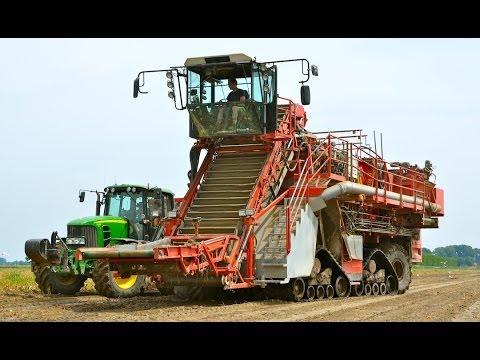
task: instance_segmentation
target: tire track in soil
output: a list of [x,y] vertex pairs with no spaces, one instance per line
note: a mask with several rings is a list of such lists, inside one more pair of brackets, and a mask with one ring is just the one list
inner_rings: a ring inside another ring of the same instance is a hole
[[[274,322],[297,321],[301,321],[307,318],[321,314],[326,314],[354,307],[390,300],[394,296],[370,296],[368,297],[355,297],[340,299],[308,301],[296,303],[279,300],[269,300],[261,302],[262,308],[255,307],[252,311],[230,314],[228,318],[235,322],[237,318],[242,321],[267,321]],[[437,286],[450,286],[451,284],[443,285],[423,285],[422,288],[428,289]],[[400,296],[402,299],[405,294]]]
[[[441,284],[424,285],[412,288],[402,295],[394,296],[379,296],[359,298],[352,298],[342,299],[343,304],[336,306],[330,306],[320,309],[315,309],[296,315],[285,317],[281,320],[273,318],[267,321],[333,321],[337,322],[346,321],[426,321],[447,321],[451,316],[451,312],[459,305],[458,302],[463,303],[466,299],[459,299],[455,300],[452,294],[457,293],[459,286],[465,288],[470,287],[469,283],[478,283],[478,279],[473,279],[470,278]],[[435,291],[435,297],[432,297],[428,292]],[[438,296],[442,291],[442,295]]]
[[452,320],[452,322],[480,322],[480,301],[477,301],[460,313],[455,316]]

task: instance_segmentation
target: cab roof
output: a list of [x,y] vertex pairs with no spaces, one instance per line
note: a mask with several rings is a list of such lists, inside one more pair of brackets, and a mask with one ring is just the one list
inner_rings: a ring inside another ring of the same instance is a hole
[[185,66],[188,67],[200,65],[216,64],[227,63],[250,63],[252,60],[252,58],[242,53],[235,53],[237,54],[218,55],[214,56],[202,57],[197,57],[187,58],[185,62]]
[[149,185],[129,184],[116,184],[105,187],[105,191],[108,188],[122,189],[126,189],[128,187],[135,187],[140,190],[155,190],[159,189],[163,192],[164,192],[168,193],[174,196],[174,192],[169,189],[161,187],[153,186]]

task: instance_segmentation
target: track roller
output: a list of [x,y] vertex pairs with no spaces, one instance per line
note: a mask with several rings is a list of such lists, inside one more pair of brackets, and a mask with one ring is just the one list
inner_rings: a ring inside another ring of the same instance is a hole
[[367,283],[366,285],[365,283],[364,292],[366,296],[367,294],[367,296],[372,294],[372,288],[371,284]]
[[323,299],[325,295],[325,290],[323,286],[322,285],[318,285],[316,288],[316,295],[317,299]]
[[290,284],[291,290],[291,295],[293,295],[293,300],[295,301],[299,301],[304,297],[305,291],[305,283],[303,279],[301,278],[297,278]]
[[380,294],[382,295],[386,295],[387,291],[386,284],[382,282],[381,284],[380,282]]
[[305,292],[305,297],[306,295],[307,300],[311,301],[315,299],[316,291],[314,286],[310,285],[308,285]]
[[352,286],[351,289],[350,295],[353,296],[361,296],[364,290],[364,286],[363,282],[359,284],[357,284]]
[[333,298],[334,296],[335,290],[334,292],[334,287],[330,284],[326,286],[325,292],[325,296],[329,299]]
[[335,281],[335,292],[338,298],[339,297],[345,297],[348,295],[347,291],[348,287],[347,280],[345,277],[340,275],[340,276],[337,277]]
[[398,288],[396,285],[397,283],[393,275],[388,275],[385,282],[386,284],[386,290],[388,294],[392,294],[393,295],[397,293],[398,292]]

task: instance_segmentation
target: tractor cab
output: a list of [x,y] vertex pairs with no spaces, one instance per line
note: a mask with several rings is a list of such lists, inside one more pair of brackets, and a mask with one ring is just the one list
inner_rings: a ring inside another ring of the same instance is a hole
[[144,240],[151,240],[158,225],[159,219],[166,217],[170,211],[174,208],[174,196],[172,192],[168,190],[155,187],[151,188],[141,186],[123,185],[116,185],[105,188],[105,200],[104,216],[120,217],[126,220],[128,225],[128,237],[133,239]]

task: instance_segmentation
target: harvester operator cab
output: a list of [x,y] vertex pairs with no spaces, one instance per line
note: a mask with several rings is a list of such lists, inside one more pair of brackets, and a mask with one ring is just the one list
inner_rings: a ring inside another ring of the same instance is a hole
[[[278,63],[293,62],[301,62],[301,74],[306,78],[301,81],[301,97],[302,105],[307,105],[311,102],[309,88],[305,83],[309,80],[310,72],[314,75],[319,75],[316,65],[310,65],[307,59],[292,59],[260,63],[245,54],[238,53],[218,56],[188,58],[183,66],[175,67],[165,70],[141,71],[134,82],[134,98],[140,93],[148,93],[140,90],[145,84],[145,74],[151,72],[164,72],[167,79],[168,95],[175,103],[175,107],[179,110],[187,109],[189,116],[189,136],[196,139],[243,135],[259,135],[274,132],[279,125],[277,119],[283,115],[278,113],[277,105],[279,98],[277,89]],[[232,90],[231,81],[245,96],[245,101],[238,101],[238,96],[228,96]],[[179,81],[182,77],[185,81]]]
[[[273,130],[275,125],[276,91],[276,65],[267,68],[264,64],[262,68],[249,57],[243,54],[233,54],[225,56],[192,58],[187,59],[185,63],[187,75],[187,108],[190,120],[189,126],[190,138],[205,138],[229,135],[259,135]],[[243,94],[245,101],[239,101]]]

